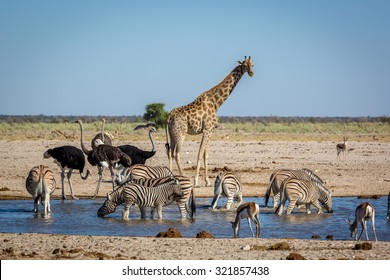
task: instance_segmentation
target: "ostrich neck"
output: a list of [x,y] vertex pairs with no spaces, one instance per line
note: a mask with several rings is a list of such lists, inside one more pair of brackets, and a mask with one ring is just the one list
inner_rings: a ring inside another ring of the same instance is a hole
[[102,124],[101,132],[102,136],[101,135],[102,139],[102,140],[104,144],[104,136],[105,138],[104,132],[104,128],[105,122],[103,119]]
[[83,151],[87,156],[90,152],[86,147],[83,142],[84,140],[83,126],[82,123],[79,122],[81,133],[81,137],[80,139],[81,143],[81,147]]
[[152,152],[156,151],[155,150],[155,147],[154,142],[152,136],[152,132],[150,129],[149,134],[149,138],[151,142],[152,146]]

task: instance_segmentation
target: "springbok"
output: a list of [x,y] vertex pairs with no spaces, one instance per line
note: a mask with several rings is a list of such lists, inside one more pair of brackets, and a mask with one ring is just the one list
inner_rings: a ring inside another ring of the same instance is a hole
[[[258,214],[259,216],[260,209],[259,205],[253,202],[248,202],[239,206],[236,211],[236,218],[234,222],[230,222],[232,223],[232,227],[234,231],[234,236],[236,239],[239,235],[240,224],[240,220],[246,218],[252,234],[252,237],[256,237],[260,237],[260,222]],[[256,236],[255,236],[251,225],[250,221],[251,219],[254,223],[256,227]]]
[[337,158],[339,162],[340,160],[340,153],[343,153],[344,160],[346,160],[347,144],[348,138],[346,137],[343,138],[343,143],[340,143],[336,145],[337,153]]
[[[367,240],[369,240],[367,231],[366,222],[370,218],[375,238],[375,241],[379,241],[377,239],[374,222],[375,224],[375,211],[374,207],[371,203],[365,202],[363,202],[356,208],[355,213],[355,221],[352,223],[349,218],[349,214],[347,221],[350,226],[351,236],[353,239],[355,236],[355,240],[361,240],[361,237],[363,233],[363,231],[365,231]],[[357,233],[358,224],[359,222],[362,226],[362,230],[358,238],[357,237],[356,233]]]

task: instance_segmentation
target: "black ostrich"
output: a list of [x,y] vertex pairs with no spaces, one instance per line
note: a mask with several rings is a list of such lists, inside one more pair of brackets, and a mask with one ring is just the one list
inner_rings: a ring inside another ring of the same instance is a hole
[[130,167],[132,163],[131,158],[124,153],[118,148],[110,145],[104,144],[102,140],[98,138],[93,140],[93,142],[91,146],[96,148],[88,150],[84,144],[83,137],[83,126],[81,120],[77,120],[76,123],[79,123],[81,132],[81,138],[80,138],[82,150],[87,157],[88,162],[93,166],[97,166],[98,170],[99,178],[93,198],[95,198],[98,193],[100,185],[103,175],[104,168],[109,167],[111,175],[112,180],[113,188],[115,187],[115,175],[113,169],[117,167],[120,164],[125,167]]
[[[91,141],[91,145],[92,149],[94,149],[96,148],[96,144],[95,144],[97,139],[100,139],[103,143],[108,145],[112,145],[112,135],[106,132],[104,132],[104,126],[106,121],[103,117],[102,120],[101,118],[102,122],[101,132],[95,135],[95,136]],[[83,127],[83,123],[81,119],[79,119],[74,123],[79,123],[80,127],[82,142],[84,137]],[[85,147],[83,149],[84,153],[85,153],[84,149]]]
[[139,125],[134,128],[134,131],[141,130],[151,129],[150,128],[150,127],[154,127],[156,126],[155,123],[149,122],[151,123],[147,123],[143,125]]
[[44,154],[44,158],[48,158],[53,157],[54,161],[61,169],[62,199],[66,199],[64,188],[64,184],[65,170],[68,169],[67,177],[70,188],[71,195],[73,199],[79,199],[74,196],[73,191],[72,184],[70,179],[72,174],[73,169],[79,170],[80,176],[85,181],[91,173],[88,169],[85,176],[83,175],[85,164],[85,158],[83,152],[79,148],[72,146],[61,146],[52,149],[48,149]]
[[112,145],[112,140],[113,136],[109,133],[104,131],[104,126],[106,121],[105,118],[101,118],[102,122],[101,132],[96,135],[92,140],[91,143],[92,149],[94,149],[96,148],[96,144],[95,144],[97,139],[100,139],[103,143],[108,145]]
[[152,150],[150,151],[146,151],[142,150],[135,146],[131,145],[122,145],[118,146],[119,149],[130,157],[132,161],[132,165],[137,164],[145,164],[146,160],[154,156],[156,153],[154,142],[152,137],[152,133],[157,131],[155,127],[153,126],[149,126],[149,138],[151,142],[152,146]]
[[104,144],[100,139],[96,139],[95,142],[96,148],[89,153],[88,158],[95,163],[98,162],[99,174],[99,180],[96,189],[94,197],[98,194],[100,183],[102,179],[102,174],[105,167],[109,167],[110,172],[111,174],[113,189],[115,188],[115,176],[113,168],[118,168],[119,164],[120,165],[126,168],[132,166],[132,160],[127,154],[123,152],[117,147],[112,146]]

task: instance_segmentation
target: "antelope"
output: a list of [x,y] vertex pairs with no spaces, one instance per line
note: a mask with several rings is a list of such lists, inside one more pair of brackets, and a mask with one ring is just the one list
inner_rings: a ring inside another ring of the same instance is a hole
[[[232,227],[234,231],[234,236],[236,239],[239,235],[240,224],[240,220],[246,218],[252,234],[252,237],[256,237],[260,237],[260,221],[258,216],[260,211],[260,209],[259,205],[253,202],[248,202],[239,206],[236,211],[236,217],[234,222],[230,222],[232,223]],[[251,219],[254,223],[256,227],[256,236],[255,236],[251,225],[250,221]]]
[[337,153],[337,158],[339,162],[340,160],[340,153],[343,153],[344,159],[345,160],[346,160],[347,144],[348,138],[346,137],[343,138],[343,143],[340,143],[336,145]]
[[[351,236],[353,239],[355,236],[355,240],[361,240],[361,237],[363,233],[363,231],[365,231],[367,240],[369,240],[367,231],[366,222],[370,218],[375,238],[375,241],[379,241],[377,239],[374,222],[375,222],[375,211],[374,207],[371,203],[365,202],[363,202],[356,208],[355,213],[355,221],[352,223],[349,218],[349,214],[347,221],[350,226]],[[362,226],[362,230],[358,238],[357,237],[356,233],[357,233],[358,224],[359,222]]]

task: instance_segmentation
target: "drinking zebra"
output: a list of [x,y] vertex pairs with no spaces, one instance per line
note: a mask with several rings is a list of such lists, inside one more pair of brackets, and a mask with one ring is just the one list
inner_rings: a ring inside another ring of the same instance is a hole
[[124,203],[125,205],[122,214],[122,218],[128,220],[130,208],[133,203],[139,206],[141,213],[141,218],[145,218],[145,207],[152,207],[157,209],[158,219],[162,219],[162,207],[170,204],[183,195],[179,181],[174,178],[174,183],[170,182],[165,183],[153,188],[146,187],[132,183],[127,183],[118,188],[110,194],[107,195],[107,199],[99,209],[97,213],[98,217],[103,217],[111,213],[115,212],[117,206]]
[[145,178],[143,179],[154,178],[160,178],[164,177],[173,176],[173,174],[169,169],[169,168],[164,166],[160,166],[154,167],[142,164],[136,164],[126,169],[125,169],[122,175],[123,178],[120,180],[120,183],[124,183],[128,182],[132,180],[140,179]]
[[236,205],[239,206],[242,202],[242,188],[240,180],[234,173],[230,172],[222,172],[218,174],[215,180],[214,187],[214,197],[211,205],[212,209],[216,209],[218,199],[221,195],[227,198],[227,203],[225,206],[226,209],[230,209],[233,203],[233,200],[236,200]]
[[280,216],[283,212],[283,208],[286,201],[289,200],[289,204],[286,210],[286,214],[291,214],[292,211],[295,205],[306,205],[306,209],[308,214],[310,214],[310,205],[313,204],[318,210],[318,214],[322,213],[322,204],[329,213],[333,213],[332,206],[332,200],[331,193],[324,187],[320,184],[315,185],[316,183],[310,180],[304,180],[293,178],[287,178],[282,182],[280,191],[281,197],[281,201],[278,207],[275,212]]
[[44,214],[51,212],[50,205],[50,196],[54,191],[56,186],[56,182],[54,178],[54,174],[53,173],[48,166],[43,165],[39,165],[34,167],[30,170],[25,183],[28,193],[32,195],[34,202],[34,211],[38,212],[39,203],[44,206]]
[[272,173],[270,177],[270,183],[267,189],[265,196],[265,206],[267,206],[271,191],[271,189],[274,195],[273,198],[273,206],[275,209],[280,198],[280,192],[279,194],[280,187],[279,183],[288,178],[295,178],[305,180],[310,180],[318,183],[323,186],[325,184],[321,178],[309,169],[305,168],[301,170],[281,169],[277,170]]
[[191,219],[195,218],[196,206],[194,190],[193,185],[191,181],[188,177],[182,176],[167,176],[169,177],[155,178],[142,178],[136,179],[131,182],[141,185],[145,187],[156,187],[160,185],[171,181],[174,179],[178,180],[180,184],[182,192],[182,197],[178,198],[177,203],[182,219],[185,219],[188,212]]

